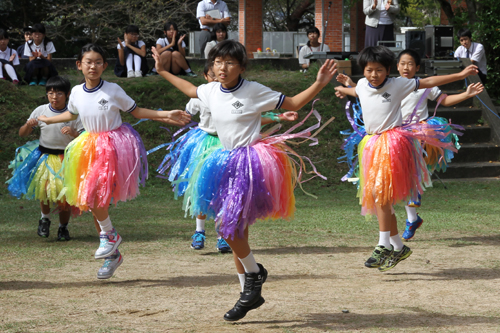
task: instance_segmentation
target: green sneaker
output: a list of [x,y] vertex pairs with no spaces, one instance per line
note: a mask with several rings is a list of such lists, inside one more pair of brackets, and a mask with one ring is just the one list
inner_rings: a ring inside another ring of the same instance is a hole
[[391,245],[391,249],[387,249],[387,248],[381,245],[377,245],[372,253],[371,257],[365,262],[365,266],[369,268],[377,268],[382,266],[388,258],[392,255],[393,251],[393,247]]
[[388,258],[387,259],[383,265],[379,267],[379,271],[384,272],[395,267],[400,261],[404,260],[409,257],[412,253],[412,251],[408,246],[404,245],[404,247],[399,251],[393,251],[393,254]]

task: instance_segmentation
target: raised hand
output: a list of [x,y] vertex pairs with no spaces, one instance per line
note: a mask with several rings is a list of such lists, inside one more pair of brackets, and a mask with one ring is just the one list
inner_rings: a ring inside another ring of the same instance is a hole
[[182,45],[182,41],[183,41],[186,35],[184,34],[180,36],[178,43],[180,45]]
[[355,86],[355,84],[350,77],[344,74],[340,73],[337,77],[337,81],[347,87],[350,86]]
[[327,59],[318,72],[317,76],[316,81],[317,82],[323,85],[327,84],[332,80],[334,76],[337,71],[337,63],[332,59]]
[[341,99],[342,99],[347,95],[343,93],[342,90],[343,87],[335,87],[336,92],[335,93],[336,97],[340,98]]
[[9,62],[12,62],[15,58],[15,54],[12,54],[10,58],[9,57]]
[[463,77],[464,78],[465,78],[471,75],[476,75],[478,72],[478,67],[474,65],[470,65],[464,69],[461,73]]
[[159,73],[159,72],[164,70],[164,68],[162,64],[160,54],[156,48],[157,47],[153,47],[151,48],[152,54],[153,59],[154,57],[155,63],[155,67],[157,72]]
[[279,117],[281,121],[296,121],[298,118],[298,113],[294,111],[287,111],[277,116]]
[[484,86],[480,83],[473,83],[475,84],[470,84],[467,88],[466,92],[469,97],[473,97],[483,92],[484,88]]
[[124,43],[122,41],[118,36],[117,39],[117,40],[119,44],[120,44],[122,49],[126,48],[125,47]]

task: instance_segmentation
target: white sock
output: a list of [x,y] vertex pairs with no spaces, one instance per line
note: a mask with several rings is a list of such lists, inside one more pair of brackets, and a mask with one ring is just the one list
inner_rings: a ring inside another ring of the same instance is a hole
[[8,76],[10,77],[12,81],[18,80],[16,73],[14,69],[11,65],[5,65],[5,71],[6,71]]
[[126,59],[126,65],[127,71],[133,71],[133,54],[131,53],[129,54],[128,55]]
[[258,273],[260,270],[256,262],[252,253],[251,251],[248,256],[242,259],[243,258],[238,258],[244,267],[246,273]]
[[193,71],[189,68],[184,71],[187,73],[191,72]]
[[3,64],[0,63],[0,79],[3,79],[4,78],[3,73]]
[[41,213],[41,218],[45,218],[50,219],[50,213],[46,214],[45,215],[42,211]]
[[238,276],[242,292],[243,292],[245,280],[245,276],[244,272],[243,274],[238,273]]
[[407,212],[407,216],[409,223],[417,221],[418,217],[416,210],[416,208],[414,207],[405,206],[406,212]]
[[390,235],[390,231],[379,231],[379,240],[378,245],[381,245],[389,249],[391,248]]
[[393,246],[395,251],[401,251],[403,247],[404,246],[402,241],[399,235],[395,235],[390,237],[390,242],[392,246]]
[[202,219],[196,218],[196,231],[199,232],[204,231],[205,229],[205,219]]
[[139,71],[141,70],[141,66],[142,60],[140,56],[136,55],[134,55],[134,61],[135,71]]
[[102,231],[103,232],[108,232],[112,230],[113,228],[112,224],[110,220],[110,219],[109,215],[104,221],[101,221],[97,220],[99,224]]

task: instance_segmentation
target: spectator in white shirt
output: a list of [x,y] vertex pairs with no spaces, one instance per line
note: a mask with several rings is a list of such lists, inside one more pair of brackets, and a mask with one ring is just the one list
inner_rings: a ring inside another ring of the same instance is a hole
[[487,74],[487,70],[486,57],[484,48],[482,44],[476,42],[472,42],[472,34],[470,30],[466,28],[463,28],[457,33],[457,37],[459,38],[461,46],[456,49],[454,56],[456,58],[470,58],[472,63],[477,66],[479,71],[478,74],[483,84],[487,83],[486,82]]
[[[198,3],[196,16],[197,16],[200,25],[201,33],[199,38],[200,50],[200,57],[204,58],[205,54],[204,50],[206,45],[211,39],[211,31],[213,26],[218,23],[221,23],[227,26],[230,24],[230,16],[229,10],[227,5],[224,1],[220,0],[203,0]],[[206,13],[214,10],[218,10],[220,13],[220,18],[215,18]]]
[[306,45],[301,48],[299,52],[299,64],[301,68],[305,72],[309,67],[310,63],[310,59],[305,59],[304,57],[309,54],[313,52],[320,52],[318,51],[326,52],[330,52],[328,45],[319,43],[320,31],[315,27],[310,27],[307,31],[307,36],[309,40]]

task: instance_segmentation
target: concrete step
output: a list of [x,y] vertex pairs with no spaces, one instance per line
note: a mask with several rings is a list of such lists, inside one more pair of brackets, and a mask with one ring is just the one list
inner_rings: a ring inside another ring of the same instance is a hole
[[460,142],[465,144],[466,143],[483,143],[490,142],[491,138],[491,128],[487,125],[464,125],[465,130],[464,134],[460,138]]
[[477,162],[481,162],[500,161],[500,146],[488,141],[487,143],[467,143],[461,144],[461,148],[459,150],[455,155],[451,163]]
[[[477,124],[479,119],[481,119],[482,115],[482,109],[471,106],[469,107],[443,107],[441,106],[437,109],[436,116],[445,118],[449,120],[454,124],[466,125],[470,125]],[[433,116],[434,109],[430,107],[429,112],[430,116]]]
[[467,162],[465,163],[452,163],[448,166],[447,171],[443,173],[441,172],[437,173],[438,176],[443,179],[458,178],[465,178],[488,177],[496,177],[500,176],[500,162]]

